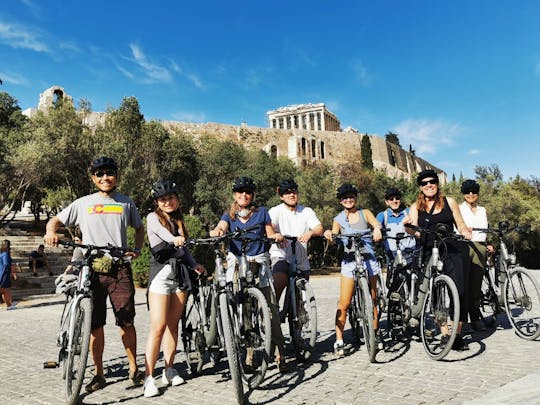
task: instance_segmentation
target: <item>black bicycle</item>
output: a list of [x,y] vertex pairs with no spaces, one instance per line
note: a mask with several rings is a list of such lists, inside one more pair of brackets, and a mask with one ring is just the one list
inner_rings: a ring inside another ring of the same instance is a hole
[[84,255],[81,261],[71,263],[74,269],[73,275],[65,275],[59,279],[59,283],[64,283],[63,288],[66,298],[60,321],[59,330],[57,336],[57,344],[60,348],[57,362],[46,362],[43,367],[52,368],[62,365],[62,377],[65,382],[66,404],[75,404],[79,402],[79,396],[85,374],[88,358],[93,304],[92,300],[91,279],[93,272],[92,264],[95,259],[105,257],[110,263],[130,260],[123,255],[131,250],[108,245],[98,246],[81,244],[61,240],[58,244],[67,247],[76,247],[84,249]]
[[518,265],[513,250],[513,245],[507,234],[513,231],[520,232],[525,232],[530,228],[526,226],[517,226],[511,227],[507,221],[500,221],[498,228],[473,228],[473,230],[497,235],[499,239],[499,250],[488,258],[488,264],[485,270],[482,286],[482,296],[480,309],[485,319],[491,319],[495,325],[497,313],[503,312],[502,302],[509,320],[516,334],[520,337],[527,340],[536,340],[540,335],[540,287],[538,282],[528,269]]

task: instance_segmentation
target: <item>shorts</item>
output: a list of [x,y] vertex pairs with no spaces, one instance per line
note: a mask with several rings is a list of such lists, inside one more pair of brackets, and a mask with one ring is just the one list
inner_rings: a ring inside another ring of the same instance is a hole
[[[364,263],[366,268],[368,272],[369,277],[375,276],[381,272],[381,269],[379,263],[376,259],[364,259]],[[348,278],[354,278],[353,274],[356,267],[356,262],[351,262],[341,261],[341,275]]]
[[135,313],[135,304],[134,299],[135,291],[130,264],[125,264],[115,268],[108,273],[94,273],[92,281],[93,299],[92,326],[92,330],[104,326],[106,322],[107,303],[106,302],[107,296],[109,296],[116,321],[116,325],[121,327],[132,326],[134,321]]
[[[271,261],[272,267],[272,273],[283,273],[289,275],[290,269],[290,264],[283,258],[278,258],[274,257]],[[298,271],[303,278],[307,280],[309,280],[310,274],[310,270],[302,270],[298,269]]]
[[148,292],[150,292],[164,295],[168,295],[182,291],[179,287],[179,285],[171,266],[167,264],[160,270],[152,280],[150,285],[148,287]]
[[[268,255],[265,253],[253,256],[247,256],[248,263],[254,262],[259,264],[258,284],[258,288],[262,288],[270,286],[273,282],[272,272],[270,270],[270,261]],[[234,278],[234,275],[238,261],[238,257],[229,251],[226,258],[227,264],[226,278],[227,282],[232,282]]]

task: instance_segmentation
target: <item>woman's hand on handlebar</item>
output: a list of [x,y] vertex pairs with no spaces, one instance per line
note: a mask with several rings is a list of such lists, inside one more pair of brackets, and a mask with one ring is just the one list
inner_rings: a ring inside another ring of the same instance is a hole
[[215,228],[209,232],[210,237],[217,237],[222,236],[224,235],[224,231],[220,228]]
[[173,242],[175,247],[183,246],[186,240],[186,238],[182,236],[178,236],[174,238]]
[[374,242],[378,242],[382,240],[382,233],[381,228],[375,227],[373,230],[373,240]]
[[333,240],[333,236],[334,236],[331,230],[326,230],[323,234],[324,237],[330,242],[334,241]]

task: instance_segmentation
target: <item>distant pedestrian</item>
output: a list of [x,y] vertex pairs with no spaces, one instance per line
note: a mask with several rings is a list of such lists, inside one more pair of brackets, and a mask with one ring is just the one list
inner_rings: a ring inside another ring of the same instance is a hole
[[10,288],[11,288],[12,268],[12,262],[10,250],[10,240],[4,240],[0,245],[0,293],[4,302],[6,303],[6,309],[9,310],[14,309],[16,305],[12,300]]
[[48,275],[53,276],[47,255],[45,252],[45,248],[43,244],[39,245],[37,250],[32,251],[29,256],[29,267],[33,273],[33,276],[37,276],[37,269],[41,268],[46,267],[48,271]]

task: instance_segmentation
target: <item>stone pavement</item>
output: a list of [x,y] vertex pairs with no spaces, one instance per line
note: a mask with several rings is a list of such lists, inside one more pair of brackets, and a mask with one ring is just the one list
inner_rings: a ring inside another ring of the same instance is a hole
[[[512,331],[505,316],[499,316],[500,326],[496,331],[477,333],[468,336],[470,351],[452,352],[445,360],[436,362],[428,358],[419,342],[394,347],[378,354],[376,363],[369,364],[364,346],[341,359],[333,357],[333,320],[339,288],[339,277],[312,277],[319,310],[319,338],[313,361],[305,365],[293,363],[291,374],[279,375],[274,367],[268,372],[265,382],[249,396],[250,403],[257,404],[424,404],[439,403],[462,404],[515,403],[540,404],[540,341],[526,341],[519,338]],[[58,404],[64,402],[64,390],[59,369],[43,369],[43,361],[56,360],[57,350],[55,336],[62,307],[62,296],[51,295],[37,300],[20,303],[18,310],[10,311],[0,308],[0,397],[3,404]],[[127,377],[127,362],[112,314],[109,309],[104,358],[108,385],[105,389],[89,395],[83,393],[81,399],[83,404],[109,404],[125,402],[131,404],[159,403],[168,404],[235,404],[230,382],[226,376],[227,365],[223,359],[214,369],[208,364],[202,376],[187,380],[187,384],[177,387],[162,388],[160,397],[145,399],[140,388],[131,389]],[[144,290],[138,290],[136,295],[139,364],[144,365],[143,351],[148,327],[148,312],[146,308]],[[185,375],[181,352],[177,357],[177,368]],[[163,362],[159,360],[156,372],[161,373]],[[91,377],[89,367],[85,383]],[[540,271],[536,270],[535,275],[540,279]]]

